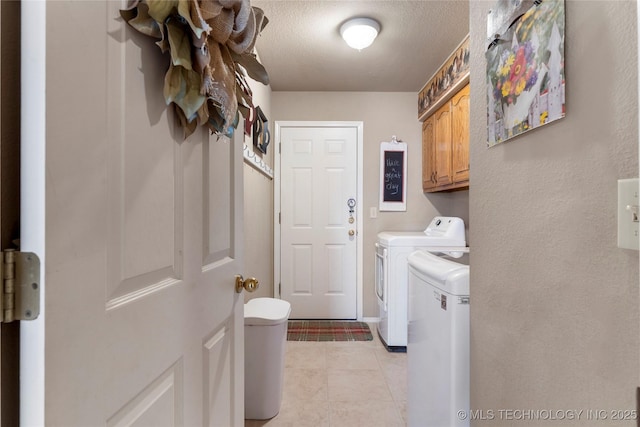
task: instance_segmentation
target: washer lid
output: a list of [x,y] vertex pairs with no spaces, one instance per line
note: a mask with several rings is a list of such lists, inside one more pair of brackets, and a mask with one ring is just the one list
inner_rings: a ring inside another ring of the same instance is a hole
[[435,217],[423,232],[415,231],[383,231],[378,234],[378,243],[384,246],[426,247],[455,246],[466,246],[464,223],[462,219],[455,217]]
[[287,320],[291,310],[291,306],[289,302],[283,300],[272,298],[253,298],[244,305],[244,313],[245,325],[272,325],[279,324]]
[[422,232],[413,232],[383,231],[378,234],[378,244],[388,247],[413,247],[417,248],[422,247],[440,247],[444,246],[451,247],[465,247],[466,243],[465,239],[453,238],[446,236],[429,236]]
[[454,295],[469,295],[469,271],[470,267],[438,256],[423,250],[418,250],[409,255],[408,260],[409,270],[419,278],[424,284],[428,284]]

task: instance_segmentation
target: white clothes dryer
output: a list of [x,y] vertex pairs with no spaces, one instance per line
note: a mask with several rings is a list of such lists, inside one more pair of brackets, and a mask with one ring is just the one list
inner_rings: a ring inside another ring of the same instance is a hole
[[389,351],[406,351],[407,342],[408,306],[407,300],[408,290],[408,267],[407,258],[413,252],[419,249],[444,252],[454,256],[460,256],[466,246],[464,221],[460,218],[454,217],[435,217],[424,231],[411,232],[395,231],[384,231],[379,233],[376,245],[375,272],[375,285],[377,297],[379,321],[377,327],[378,333],[383,343]]

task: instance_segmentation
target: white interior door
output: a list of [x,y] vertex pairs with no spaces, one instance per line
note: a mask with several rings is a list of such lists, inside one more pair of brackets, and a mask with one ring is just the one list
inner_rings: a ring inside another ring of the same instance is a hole
[[[42,356],[41,370],[35,361],[32,375],[24,371],[21,417],[24,425],[95,426],[239,426],[244,424],[243,300],[234,290],[235,274],[242,273],[242,142],[216,139],[203,130],[182,142],[182,133],[163,97],[163,79],[169,60],[149,38],[132,30],[119,17],[118,10],[127,2],[107,1],[28,2],[27,32],[46,27],[46,89],[46,119],[39,123],[37,104],[32,116],[23,117],[24,126],[43,127],[45,144],[39,144],[31,129],[24,132],[28,150],[42,150],[46,179],[41,192],[27,188],[23,196],[44,204],[42,236],[35,235],[27,220],[21,225],[29,243],[42,237],[45,251],[39,253],[44,261],[43,311],[39,320],[26,328],[23,350]],[[45,91],[29,89],[36,80],[22,80],[26,108],[40,102]],[[26,154],[22,170],[40,170],[37,158]],[[46,6],[44,22],[38,22],[32,9],[42,12]],[[42,69],[45,58],[35,58]],[[28,42],[24,49],[39,49]]]
[[351,208],[347,202],[351,199],[357,202],[357,167],[358,127],[319,127],[283,127],[280,132],[281,152],[280,166],[281,248],[280,267],[281,297],[292,304],[291,318],[306,319],[355,319],[357,315],[357,217],[355,207]]

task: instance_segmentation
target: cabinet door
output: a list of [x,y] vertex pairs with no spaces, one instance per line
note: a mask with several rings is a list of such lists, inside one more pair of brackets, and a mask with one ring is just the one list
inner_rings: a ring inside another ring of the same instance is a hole
[[452,174],[454,183],[469,181],[469,102],[470,88],[468,84],[454,96],[451,101],[451,112],[452,122],[451,126],[452,138]]
[[434,116],[432,115],[425,120],[422,125],[422,173],[423,191],[427,191],[434,188],[436,186],[435,165],[435,150],[434,127]]
[[451,170],[451,116],[450,103],[446,102],[434,115],[435,159],[436,183],[438,187],[451,184],[452,183]]

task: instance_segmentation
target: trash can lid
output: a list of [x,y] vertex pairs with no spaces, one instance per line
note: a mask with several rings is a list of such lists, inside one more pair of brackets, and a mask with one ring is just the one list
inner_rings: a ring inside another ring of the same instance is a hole
[[253,298],[244,305],[244,313],[245,325],[273,325],[282,323],[287,321],[291,310],[291,306],[289,302],[283,300],[272,298]]

